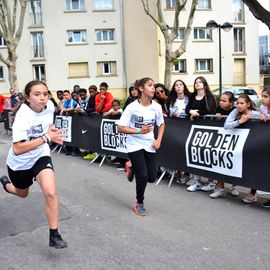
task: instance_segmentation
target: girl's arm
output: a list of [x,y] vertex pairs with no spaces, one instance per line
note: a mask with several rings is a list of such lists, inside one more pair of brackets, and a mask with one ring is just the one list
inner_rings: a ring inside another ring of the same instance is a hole
[[53,142],[62,145],[63,143],[63,139],[62,130],[58,129],[49,127],[48,132],[44,135],[33,140],[29,141],[19,142],[15,142],[13,145],[13,150],[15,154],[16,155],[20,155],[35,149],[45,143]]
[[126,134],[146,134],[152,131],[153,129],[154,128],[147,125],[145,125],[141,128],[132,128],[125,126],[118,125],[118,132]]
[[154,140],[153,145],[153,146],[156,150],[160,148],[161,142],[164,134],[165,128],[165,123],[164,123],[160,125],[158,129],[158,135],[156,140]]
[[237,114],[240,112],[236,109],[234,109],[228,116],[224,124],[224,128],[227,129],[232,129],[240,125],[241,124],[239,120],[237,118]]

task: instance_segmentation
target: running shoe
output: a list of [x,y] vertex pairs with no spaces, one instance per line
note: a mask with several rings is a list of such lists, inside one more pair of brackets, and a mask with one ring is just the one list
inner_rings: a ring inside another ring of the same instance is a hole
[[143,204],[137,203],[136,202],[133,206],[133,211],[134,211],[136,215],[141,216],[146,216],[146,209],[145,209]]
[[11,193],[6,189],[6,185],[10,183],[11,183],[11,182],[7,176],[2,176],[0,179],[0,181],[3,186],[4,190],[8,193]]
[[206,192],[211,191],[215,189],[215,184],[211,183],[207,182],[209,183],[207,183],[204,185],[203,186],[201,189],[201,190]]
[[268,202],[262,203],[262,205],[261,206],[265,208],[270,208],[270,200],[266,201]]
[[187,191],[193,192],[196,191],[201,190],[201,189],[203,186],[200,182],[196,181],[195,180],[194,184],[190,185],[187,189]]
[[219,198],[226,198],[227,196],[227,194],[224,189],[215,189],[213,193],[211,195],[210,193],[210,198],[214,199]]
[[255,195],[249,194],[248,196],[243,199],[242,200],[243,203],[250,204],[257,202],[257,196]]
[[63,240],[60,234],[55,234],[57,235],[53,235],[49,237],[49,246],[51,247],[55,247],[53,248],[59,249],[67,247],[67,242]]

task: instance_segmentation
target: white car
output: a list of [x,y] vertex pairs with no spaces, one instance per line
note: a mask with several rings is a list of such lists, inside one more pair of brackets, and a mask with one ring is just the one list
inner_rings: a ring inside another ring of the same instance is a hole
[[[234,87],[222,88],[222,93],[226,92],[224,91],[229,91],[233,93],[236,99],[239,95],[243,94],[247,94],[257,107],[259,104],[259,97],[257,93],[254,89],[250,87],[240,86],[232,86]],[[214,96],[219,96],[219,89],[216,89],[212,91],[212,92]]]

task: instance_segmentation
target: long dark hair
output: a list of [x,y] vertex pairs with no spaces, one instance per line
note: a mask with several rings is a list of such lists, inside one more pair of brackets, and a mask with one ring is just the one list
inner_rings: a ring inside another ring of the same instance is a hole
[[169,94],[169,104],[173,105],[174,104],[176,100],[178,95],[177,94],[176,89],[175,91],[175,86],[177,82],[181,82],[183,84],[184,88],[184,96],[190,97],[191,94],[190,91],[189,91],[187,86],[184,81],[183,81],[179,79],[175,81],[173,85]]
[[[216,101],[215,98],[212,93],[209,86],[207,80],[202,76],[197,77],[194,81],[194,93],[195,97],[197,95],[197,91],[195,87],[195,84],[198,79],[202,81],[205,91],[205,101],[207,110],[210,111],[208,100],[208,97],[211,96],[212,96],[215,101]],[[216,107],[216,102],[215,103],[215,109]]]
[[[254,103],[247,94],[240,94],[237,99],[238,100],[240,98],[244,99],[246,103],[249,103],[250,105],[249,109],[251,110],[255,110],[256,112],[256,105]],[[238,114],[241,115],[241,113]]]

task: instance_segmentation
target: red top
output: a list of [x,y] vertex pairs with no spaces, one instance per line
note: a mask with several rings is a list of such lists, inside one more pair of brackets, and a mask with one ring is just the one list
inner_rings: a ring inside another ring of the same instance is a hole
[[4,107],[4,105],[3,107],[6,98],[4,96],[0,95],[0,113],[3,113]]
[[108,112],[112,107],[112,103],[114,98],[113,97],[111,93],[107,92],[105,94],[105,98],[102,104],[102,109],[100,110],[99,111],[98,106],[99,102],[100,104],[101,94],[97,94],[95,98],[95,107],[97,112],[99,113]]

